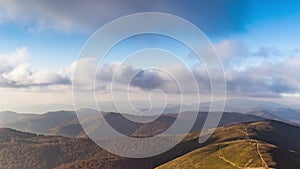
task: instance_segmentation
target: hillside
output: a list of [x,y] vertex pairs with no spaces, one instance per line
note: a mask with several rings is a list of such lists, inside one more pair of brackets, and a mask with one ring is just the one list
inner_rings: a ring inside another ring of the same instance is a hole
[[298,144],[300,137],[300,128],[280,122],[269,120],[264,121],[245,123],[218,128],[209,140],[201,145],[198,142],[199,132],[192,132],[177,146],[165,153],[155,157],[144,159],[131,159],[119,157],[109,153],[95,145],[91,140],[83,138],[69,138],[54,136],[45,136],[20,132],[10,129],[5,128],[0,130],[0,168],[17,169],[41,168],[45,169],[56,168],[63,169],[67,168],[72,169],[86,168],[117,169],[125,168],[136,169],[150,169],[156,167],[159,169],[178,168],[186,169],[195,168],[223,168],[255,168],[298,169],[300,166],[300,145]]
[[[14,122],[13,123],[9,123],[5,125],[7,127],[25,131],[27,132],[36,133],[45,133],[45,134],[51,129],[61,125],[70,124],[75,123],[73,122],[77,120],[77,117],[75,113],[71,111],[59,111],[55,112],[49,112],[44,114],[40,114],[36,115],[31,118],[22,119]],[[19,114],[20,116],[24,114]]]
[[291,124],[300,126],[300,112],[299,112],[296,110],[289,108],[279,108],[275,109],[256,109],[245,113],[269,119],[271,119],[284,122]]
[[[0,168],[11,169],[51,169],[59,166],[65,164],[78,161],[85,159],[91,159],[96,158],[100,164],[101,168],[108,169],[113,167],[115,162],[109,162],[115,159],[118,161],[123,159],[103,150],[96,145],[89,139],[70,139],[62,137],[44,136],[27,133],[20,132],[13,130],[5,128],[0,130]],[[92,164],[97,166],[97,163]]]
[[36,114],[20,114],[15,112],[9,111],[3,111],[1,112],[0,113],[0,127],[3,127],[7,125],[8,124],[16,122],[22,120],[33,118],[36,116],[39,116]]
[[206,169],[217,168],[215,169],[223,168],[228,169],[241,168],[256,169],[260,168],[263,169],[267,168],[286,169],[298,169],[300,166],[300,146],[298,142],[300,138],[300,128],[276,121],[260,121],[262,122],[257,122],[241,124],[224,127],[217,129],[210,139],[208,140],[209,144],[205,146],[192,151],[156,168],[159,169],[184,169],[197,168]]
[[[39,134],[50,135],[56,135],[68,137],[72,138],[79,137],[86,137],[85,131],[82,128],[78,121],[76,113],[73,111],[58,111],[56,112],[48,112],[48,113],[31,116],[27,116],[23,114],[14,114],[16,120],[10,123],[4,123],[0,126],[14,129],[27,132]],[[117,113],[104,113],[105,120],[110,123],[110,125],[120,132],[127,135],[149,136],[161,133],[171,126],[176,119],[177,114],[164,114],[155,121],[147,124],[137,123],[128,120],[121,115]],[[233,113],[224,112],[221,120],[218,126],[225,126],[227,125],[262,120],[265,118],[247,114]],[[84,126],[90,126],[87,132],[97,131],[102,129],[102,123],[96,120],[98,115],[96,111],[88,110],[84,115]],[[202,128],[204,123],[207,116],[207,112],[199,112],[194,126],[193,125],[192,131],[196,131]],[[183,112],[184,114],[183,118],[189,123],[194,120],[189,118],[189,112]],[[150,118],[148,117],[139,117],[135,116],[134,118]],[[20,118],[25,116],[29,118]]]

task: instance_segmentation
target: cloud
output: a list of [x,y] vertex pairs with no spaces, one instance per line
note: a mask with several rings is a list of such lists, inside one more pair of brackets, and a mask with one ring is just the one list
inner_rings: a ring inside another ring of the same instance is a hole
[[54,72],[45,70],[41,71],[33,71],[30,65],[26,62],[28,55],[28,51],[26,47],[22,47],[17,49],[15,51],[8,54],[1,54],[0,57],[0,87],[11,88],[28,88],[40,86],[43,87],[47,86],[60,85],[70,85],[71,83],[69,74],[63,74],[67,72],[60,71]]
[[[225,60],[232,59],[236,57],[239,57],[243,59],[247,58],[263,58],[267,59],[272,58],[270,59],[281,57],[287,57],[284,52],[273,46],[263,46],[258,48],[250,49],[244,42],[236,40],[229,39],[225,39],[221,41],[214,44],[215,47],[220,57]],[[299,53],[299,49],[295,49],[291,51],[290,52],[290,56],[294,56],[295,54]]]
[[275,58],[280,56],[282,55],[279,49],[278,49],[274,47],[260,47],[260,48],[253,52],[254,57],[255,56],[268,58],[269,57],[275,57]]
[[165,85],[166,85],[167,81],[164,76],[160,75],[160,72],[152,70],[144,70],[133,66],[128,64],[121,64],[121,62],[114,62],[112,63],[107,63],[103,65],[104,66],[100,68],[97,73],[97,84],[99,84],[101,89],[102,88],[108,89],[110,88],[111,82],[116,84],[119,88],[123,88],[124,91],[129,86],[137,88],[144,90],[150,90],[154,89],[161,88]]
[[0,69],[0,73],[4,72],[5,70],[10,69],[15,66],[18,65],[19,65],[25,62],[29,54],[27,48],[25,47],[20,47],[22,48],[17,48],[16,51],[10,52],[12,53],[4,54],[0,54],[0,65],[1,65]]
[[[286,93],[295,93],[300,92],[300,88],[298,84],[300,84],[300,61],[300,57],[292,57],[276,65],[270,62],[265,62],[255,67],[249,67],[244,70],[225,69],[225,74],[227,81],[227,89],[228,95],[237,96],[262,97],[280,97]],[[166,92],[171,92],[175,93],[178,92],[178,87],[176,83],[179,82],[185,90],[183,90],[183,93],[187,92],[195,92],[192,87],[193,79],[187,77],[190,72],[186,71],[184,67],[180,65],[169,65],[164,69],[171,74],[173,78],[160,71],[147,70],[147,71],[135,68],[129,65],[123,65],[122,69],[119,69],[115,81],[118,84],[129,84],[130,78],[133,74],[137,74],[132,80],[131,86],[144,90],[149,90],[160,89]],[[194,66],[190,68],[196,80],[200,93],[206,93],[210,92],[210,79],[204,67],[198,66]],[[103,71],[98,75],[103,79],[98,79],[100,84],[110,84],[110,78],[103,78],[104,77],[112,77],[112,75],[120,65],[115,63],[108,64],[102,68],[110,71]],[[172,78],[177,80],[176,82]]]
[[300,88],[298,84],[300,83],[300,76],[298,72],[300,72],[300,57],[293,57],[288,59],[278,64],[274,64],[269,62],[265,62],[258,66],[254,67],[250,67],[245,70],[241,71],[237,71],[233,70],[227,71],[227,82],[228,90],[236,94],[243,96],[250,96],[273,97],[279,97],[285,93],[295,93],[300,92]]
[[132,80],[130,84],[130,85],[142,88],[143,89],[154,89],[159,87],[163,85],[164,81],[163,80],[158,74],[158,72],[154,71],[153,71],[142,70],[138,72]]
[[222,40],[222,41],[215,44],[215,47],[219,55],[223,60],[227,60],[232,58],[235,57],[241,57],[246,56],[248,51],[246,46],[243,42],[234,40],[226,39],[224,40]]
[[[126,91],[130,90],[131,91],[151,91],[157,89],[169,93],[176,93],[180,92],[184,93],[189,92],[193,92],[197,91],[196,85],[197,81],[193,79],[193,72],[184,66],[175,64],[156,69],[144,69],[136,67],[132,65],[126,64],[121,64],[121,62],[114,62],[110,63],[107,63],[102,66],[98,70],[96,78],[96,86],[98,90],[105,90],[109,92],[112,85],[113,89]],[[89,78],[94,78],[93,76]]]
[[[80,61],[80,66],[82,71],[76,74],[81,79],[80,84],[84,90],[93,90],[94,86],[90,86],[89,82],[96,82],[96,90],[105,92],[109,92],[112,86],[116,90],[128,91],[128,86],[131,91],[139,92],[140,91],[150,91],[156,89],[160,89],[165,92],[170,93],[191,93],[196,92],[195,87],[195,81],[200,93],[209,93],[211,89],[209,76],[203,65],[197,65],[187,68],[185,66],[175,64],[162,67],[164,71],[157,69],[144,69],[127,64],[121,64],[121,62],[109,62],[101,65],[95,74],[98,64],[95,58],[87,58],[76,61],[70,65],[57,71],[49,71],[45,70],[33,71],[32,67],[25,61],[28,54],[28,50],[24,47],[8,54],[2,54],[0,58],[1,63],[0,86],[2,88],[36,89],[45,90],[71,90],[71,80],[76,67]],[[237,96],[262,97],[280,97],[285,94],[300,93],[300,88],[298,84],[300,84],[300,56],[298,50],[294,50],[286,54],[286,58],[276,63],[270,62],[268,57],[263,57],[264,61],[254,66],[249,66],[242,69],[236,69],[227,65],[225,67],[225,73],[227,84],[228,95]],[[220,43],[218,48],[231,53],[235,53],[240,50],[237,46],[241,46],[235,42],[227,41]],[[223,48],[232,47],[239,50],[228,50]],[[222,75],[216,75],[216,78]]]
[[295,58],[300,57],[300,49],[285,50],[272,46],[263,46],[255,48],[252,48],[245,43],[237,40],[227,39],[223,40],[214,44],[214,45],[218,54],[221,59],[224,66],[226,70],[231,71],[232,69],[235,71],[241,71],[249,69],[253,67],[257,67],[268,62],[272,63],[273,65],[277,65],[282,63],[291,58]]
[[0,87],[19,88],[27,88],[39,86],[44,87],[56,85],[70,85],[71,81],[69,77],[66,77],[56,72],[52,72],[44,70],[45,71],[32,71],[30,65],[28,64],[23,64],[21,65],[16,67],[10,71],[5,72],[1,75],[2,83],[6,83],[1,85]]
[[16,67],[10,71],[8,71],[2,74],[2,78],[5,79],[8,84],[15,85],[24,85],[32,83],[30,77],[32,73],[30,69],[29,68],[30,65],[24,64],[21,65]]
[[56,0],[52,1],[44,0],[25,0],[21,1],[15,0],[2,0],[0,3],[0,23],[15,22],[24,25],[35,25],[36,29],[51,29],[70,32],[77,31],[89,32],[96,30],[106,23],[121,16],[139,12],[164,12],[174,14],[189,20],[195,24],[206,33],[212,35],[222,35],[245,30],[245,26],[247,11],[248,11],[246,1],[232,0],[225,0],[221,1],[215,0],[194,0],[190,1],[170,0],[151,0],[153,1],[139,0],[135,1],[129,0],[99,0],[89,0],[85,1],[77,0],[70,0],[60,1]]

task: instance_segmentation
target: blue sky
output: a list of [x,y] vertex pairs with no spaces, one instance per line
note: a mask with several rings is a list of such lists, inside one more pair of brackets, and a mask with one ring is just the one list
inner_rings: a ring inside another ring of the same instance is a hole
[[[138,12],[163,12],[173,14],[188,20],[194,24],[204,32],[216,47],[223,62],[228,77],[229,96],[236,97],[248,97],[259,98],[263,96],[269,99],[281,99],[289,97],[295,98],[294,103],[298,99],[300,91],[296,84],[300,81],[298,65],[300,58],[300,2],[291,0],[287,1],[258,0],[242,1],[237,0],[211,1],[206,0],[178,1],[164,0],[145,1],[117,0],[112,2],[108,0],[83,2],[78,0],[72,1],[32,1],[2,0],[0,4],[0,67],[1,78],[0,83],[1,92],[8,93],[14,90],[14,94],[10,93],[12,98],[1,105],[0,109],[13,108],[13,96],[23,95],[29,97],[33,92],[36,97],[42,97],[40,104],[60,104],[59,102],[71,103],[69,87],[71,83],[71,75],[76,60],[82,47],[93,33],[107,23],[119,17]],[[135,50],[147,47],[158,47],[166,49],[180,55],[191,66],[196,66],[195,60],[190,60],[189,52],[177,42],[163,38],[146,36],[142,38],[133,38],[123,43],[120,47],[116,47],[106,61],[111,62],[116,62]],[[62,90],[67,93],[59,100],[55,99],[57,92]],[[20,100],[19,108],[24,104],[30,105],[35,103],[27,102]],[[250,73],[254,74],[247,79],[243,77]],[[291,79],[286,79],[285,75],[291,76]],[[46,97],[52,100],[46,102]],[[139,86],[142,90],[144,86]]]
[[246,42],[254,47],[265,46],[274,46],[287,49],[299,47],[299,42],[298,40],[300,35],[297,33],[300,26],[299,18],[300,14],[299,10],[300,2],[298,1],[275,1],[268,0],[264,1],[250,1],[252,2],[249,8],[249,15],[248,13],[249,21],[248,29],[245,33],[234,36],[236,38]]
[[[262,46],[273,46],[284,49],[288,49],[297,48],[299,44],[300,33],[297,33],[300,26],[299,17],[300,19],[300,9],[299,11],[300,2],[296,1],[273,1],[269,0],[263,1],[245,1],[243,9],[231,9],[236,16],[241,17],[240,25],[241,28],[227,28],[226,33],[218,33],[223,31],[213,27],[214,32],[204,29],[204,31],[212,41],[220,41],[226,38],[234,39],[244,42],[251,48],[258,48]],[[76,59],[80,50],[84,44],[97,27],[93,27],[88,31],[76,28],[68,30],[59,30],[48,27],[39,28],[34,19],[22,21],[6,20],[4,17],[0,29],[0,53],[7,53],[23,46],[27,47],[30,53],[30,61],[33,66],[37,68],[42,68],[57,69],[63,66],[66,66]],[[184,13],[176,10],[175,8],[173,13],[183,13],[182,15],[185,18],[192,21],[197,21],[194,15],[188,17],[189,11]],[[207,26],[201,21],[200,23],[192,22],[201,28]],[[196,6],[189,10],[198,10]],[[199,1],[197,5],[205,4]],[[104,22],[99,24],[99,29]],[[188,4],[184,6],[190,7]],[[154,9],[152,11],[160,11]],[[196,13],[192,11],[191,13]]]

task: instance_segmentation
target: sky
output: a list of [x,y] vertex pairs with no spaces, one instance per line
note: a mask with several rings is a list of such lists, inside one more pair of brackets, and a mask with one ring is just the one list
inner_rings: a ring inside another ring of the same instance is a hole
[[[253,0],[246,1],[234,0],[189,0],[185,1],[173,0],[155,0],[151,1],[141,0],[134,1],[130,0],[89,0],[85,1],[75,0],[58,1],[34,0],[0,0],[0,110],[11,110],[19,112],[40,113],[50,110],[73,109],[72,78],[80,52],[93,33],[106,24],[113,20],[123,16],[140,12],[161,12],[176,15],[185,19],[197,26],[209,39],[215,47],[222,61],[225,73],[228,98],[245,98],[269,100],[290,105],[297,105],[300,97],[300,32],[300,2],[291,0],[284,1],[276,0],[257,1]],[[210,83],[208,75],[203,65],[186,46],[171,38],[154,35],[134,36],[122,42],[110,51],[99,69],[96,76],[97,90],[99,90],[99,102],[110,102],[112,97],[110,94],[112,77],[114,72],[118,71],[115,81],[118,87],[117,92],[120,97],[118,101],[122,102],[127,93],[125,89],[128,77],[136,73],[136,77],[130,82],[134,97],[142,101],[151,91],[155,99],[162,97],[162,93],[156,89],[171,95],[174,103],[178,100],[178,87],[169,75],[160,71],[146,70],[142,71],[139,67],[145,63],[164,66],[162,67],[176,75],[179,80],[185,81],[184,87],[189,90],[191,87],[183,66],[165,56],[150,56],[145,54],[142,60],[134,62],[140,66],[129,63],[121,64],[122,60],[128,55],[145,48],[161,48],[180,56],[194,76],[204,101],[206,101],[206,95],[210,90]],[[96,60],[85,60],[87,70]],[[194,91],[186,91],[187,96]]]

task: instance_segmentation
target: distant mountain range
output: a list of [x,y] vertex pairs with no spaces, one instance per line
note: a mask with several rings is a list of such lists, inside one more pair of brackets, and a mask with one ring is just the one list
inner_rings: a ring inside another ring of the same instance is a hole
[[[0,112],[0,127],[5,127],[27,132],[48,135],[58,135],[68,137],[86,137],[86,132],[92,132],[97,130],[101,130],[103,124],[96,121],[100,112],[90,109],[81,109],[84,115],[83,122],[86,126],[91,126],[88,131],[84,131],[80,124],[74,111],[55,111],[42,114],[21,114],[9,111]],[[245,99],[243,100],[233,99],[227,101],[225,109],[233,111],[231,112],[224,112],[221,120],[218,126],[223,126],[266,119],[270,119],[300,126],[300,110],[287,107],[287,106],[272,102],[260,101]],[[103,113],[106,120],[116,129],[127,135],[131,135],[135,133],[142,135],[158,134],[166,130],[170,126],[171,126],[177,117],[176,111],[179,108],[175,107],[168,107],[165,113],[160,116],[155,122],[147,124],[137,123],[132,122],[122,117],[119,113],[107,112]],[[207,111],[199,112],[192,131],[200,130],[202,128],[207,116]],[[185,117],[189,117],[189,112],[182,112]],[[209,105],[209,103],[202,103],[202,108]],[[148,117],[135,116],[134,118],[142,118],[147,119]],[[188,106],[184,106],[184,110],[188,110]]]
[[248,99],[232,99],[226,101],[225,111],[231,111],[249,114],[258,116],[270,119],[272,119],[300,126],[300,110],[286,105],[273,102],[269,101],[254,100]]
[[275,120],[284,122],[300,126],[300,111],[289,108],[280,108],[276,109],[258,109],[247,112],[244,113],[249,114],[257,116]]
[[[232,169],[236,168],[253,169],[300,169],[300,163],[300,110],[290,108],[284,105],[271,102],[246,101],[230,100],[227,109],[235,103],[237,112],[224,112],[218,127],[213,134],[206,142],[199,144],[198,139],[202,128],[208,115],[207,111],[197,112],[196,119],[192,119],[189,111],[181,112],[180,117],[185,124],[195,121],[189,133],[179,130],[165,137],[175,137],[182,134],[188,134],[177,146],[162,154],[154,157],[139,159],[132,159],[120,157],[103,150],[87,137],[87,133],[92,133],[96,131],[105,132],[103,120],[109,123],[114,129],[123,134],[132,137],[151,137],[167,130],[179,117],[177,111],[178,107],[171,107],[163,114],[154,121],[149,123],[141,123],[130,121],[117,112],[99,112],[91,109],[82,109],[80,115],[81,124],[80,124],[75,111],[54,111],[43,114],[21,114],[9,111],[0,112],[0,168],[17,169],[81,169],[85,168],[94,169],[180,169],[198,168],[203,169]],[[153,119],[153,115],[141,116],[126,114],[127,117],[141,121],[146,121]],[[96,120],[100,113],[104,116],[102,120]],[[87,126],[84,131],[82,125]],[[184,107],[188,110],[188,106]]]
[[2,111],[4,112],[0,112],[0,127],[4,126],[8,124],[13,123],[18,121],[27,119],[32,118],[36,116],[36,114],[20,114],[15,112],[9,111]]
[[[50,135],[58,135],[72,138],[77,137],[86,137],[85,132],[79,123],[76,113],[73,111],[57,111],[43,114],[28,115],[9,112],[0,112],[1,119],[4,121],[0,126],[15,129],[21,131],[39,134]],[[132,135],[147,136],[159,134],[169,128],[177,118],[177,114],[164,114],[153,122],[144,124],[130,121],[118,113],[103,113],[105,120],[118,131],[126,135]],[[218,126],[224,126],[232,124],[262,120],[266,118],[264,118],[248,114],[233,113],[225,112]],[[88,126],[91,126],[88,132],[92,132],[98,130],[102,131],[102,123],[95,122],[95,120],[99,115],[97,111],[93,110],[86,110],[90,113],[85,114],[84,121],[83,123]],[[201,130],[207,117],[208,112],[199,112],[194,125],[191,131]],[[189,112],[183,112],[184,116],[181,117],[188,123],[194,119],[189,119]],[[151,117],[129,115],[139,119],[145,119]]]
[[0,129],[0,168],[19,169],[30,169],[37,168],[48,169],[52,168],[61,169],[77,169],[81,168],[98,169],[149,169],[153,168],[162,169],[183,169],[198,168],[205,169],[242,168],[255,169],[253,168],[299,169],[300,165],[300,146],[299,142],[300,136],[300,128],[284,123],[271,120],[266,120],[258,122],[251,122],[221,127],[216,130],[209,140],[202,144],[198,143],[199,132],[197,131],[191,133],[179,144],[172,149],[158,156],[141,159],[132,159],[120,157],[109,153],[97,146],[87,138],[68,138],[57,136],[45,136],[21,132],[6,128]]

